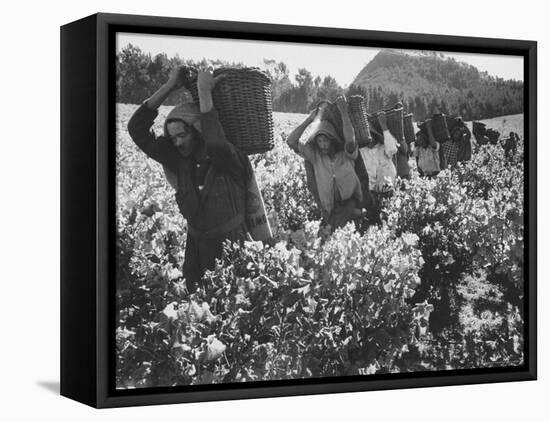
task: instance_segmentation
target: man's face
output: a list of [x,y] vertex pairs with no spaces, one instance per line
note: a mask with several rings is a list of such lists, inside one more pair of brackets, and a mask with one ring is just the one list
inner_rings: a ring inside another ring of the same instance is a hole
[[323,134],[320,134],[316,136],[316,142],[319,149],[322,154],[328,154],[330,150],[331,146],[331,142],[330,138]]
[[167,124],[167,128],[168,134],[172,142],[179,152],[184,158],[190,157],[194,150],[197,141],[195,137],[194,131],[187,125],[183,122],[179,121],[174,121]]

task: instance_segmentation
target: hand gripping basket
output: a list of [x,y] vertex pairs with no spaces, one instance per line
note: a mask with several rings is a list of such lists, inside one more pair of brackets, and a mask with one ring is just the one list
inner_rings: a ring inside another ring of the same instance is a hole
[[413,118],[413,114],[411,113],[406,115],[403,118],[403,126],[405,141],[409,144],[415,141],[415,132]]
[[367,101],[362,95],[354,95],[348,98],[348,102],[350,118],[354,129],[356,141],[359,147],[363,147],[369,144],[372,140],[369,126],[367,108]]
[[[215,77],[223,74],[224,78],[218,82],[212,93],[214,106],[218,113],[221,124],[228,140],[245,154],[265,153],[274,147],[274,127],[272,109],[272,83],[268,75],[256,68],[220,68],[213,72]],[[195,81],[188,88],[193,96],[194,100],[198,102],[198,94]]]
[[327,100],[321,100],[317,106],[317,109],[320,111],[318,116],[320,120],[325,120],[331,123],[340,139],[344,142],[343,129],[343,124],[341,115],[339,110],[336,104],[331,102]]

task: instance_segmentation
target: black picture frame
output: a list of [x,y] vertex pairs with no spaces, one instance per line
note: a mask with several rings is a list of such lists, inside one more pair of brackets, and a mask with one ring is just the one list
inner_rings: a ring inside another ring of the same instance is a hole
[[[61,395],[98,408],[329,393],[528,380],[535,380],[537,375],[536,264],[536,226],[537,44],[533,41],[481,38],[249,23],[99,13],[61,27]],[[153,388],[118,391],[114,389],[114,313],[115,171],[115,102],[115,36],[117,32],[127,32],[275,41],[465,52],[523,56],[524,60],[524,81],[525,147],[525,212],[527,217],[525,231],[525,364],[519,367],[345,377],[335,378],[184,387]]]

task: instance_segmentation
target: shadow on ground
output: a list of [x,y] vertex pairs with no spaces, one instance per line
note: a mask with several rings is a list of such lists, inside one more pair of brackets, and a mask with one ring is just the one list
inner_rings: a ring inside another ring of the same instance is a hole
[[37,385],[50,392],[57,395],[60,393],[60,386],[59,381],[39,381],[38,380]]

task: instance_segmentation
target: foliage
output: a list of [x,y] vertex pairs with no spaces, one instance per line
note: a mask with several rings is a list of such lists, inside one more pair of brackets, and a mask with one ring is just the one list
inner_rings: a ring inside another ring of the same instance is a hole
[[[446,365],[465,354],[470,354],[469,361],[452,363],[454,367],[480,360],[502,363],[502,359],[488,359],[484,342],[491,341],[491,353],[504,356],[515,355],[510,361],[518,362],[522,359],[509,350],[521,348],[522,326],[510,321],[522,320],[524,263],[523,240],[523,148],[520,144],[518,155],[512,163],[506,162],[501,147],[485,146],[476,154],[471,162],[461,165],[454,171],[444,171],[436,179],[424,180],[415,175],[410,181],[404,181],[385,209],[387,225],[398,234],[402,232],[413,232],[419,235],[419,247],[426,262],[419,274],[423,282],[412,300],[417,302],[426,300],[434,306],[431,325],[431,333],[441,337],[439,342],[449,342],[454,333],[465,332],[460,341],[467,343],[446,361]],[[485,324],[487,318],[496,320],[491,324]],[[482,333],[471,327],[483,328]]]
[[[245,67],[242,63],[203,59],[199,61],[177,56],[169,58],[166,54],[159,54],[155,56],[143,52],[139,47],[129,44],[117,52],[116,68],[116,96],[117,102],[122,103],[140,104],[168,80],[170,70],[181,65],[192,66],[201,70],[224,67]],[[333,100],[344,91],[332,76],[326,75],[323,79],[319,76],[315,77],[306,68],[299,69],[293,82],[289,75],[289,69],[285,63],[272,60],[264,59],[262,69],[268,73],[272,80],[273,107],[275,111],[306,113],[321,99]],[[183,99],[190,100],[190,95],[184,89],[172,94],[166,99],[165,104],[174,105]]]
[[[272,78],[273,107],[276,112],[308,113],[321,99],[333,100],[344,92],[348,95],[360,94],[367,98],[369,112],[375,112],[394,105],[398,100],[403,103],[407,112],[413,113],[418,122],[438,111],[448,114],[458,114],[467,120],[480,119],[523,112],[523,82],[505,81],[480,72],[474,67],[432,54],[413,55],[391,50],[383,50],[364,67],[346,91],[331,75],[315,76],[308,69],[300,68],[292,81],[288,66],[283,62],[265,59],[261,67]],[[166,54],[151,55],[143,52],[138,47],[128,44],[117,55],[117,102],[139,104],[167,81],[170,70],[179,65],[193,66],[199,69],[226,67],[244,67],[242,63],[203,59],[199,61],[177,56],[168,58]],[[174,105],[183,98],[189,99],[189,94],[181,90],[170,95],[165,104]]]
[[490,76],[485,72],[481,72],[473,66],[458,62],[452,58],[443,58],[440,54],[432,52],[420,52],[416,54],[394,50],[382,50],[362,69],[350,86],[350,92],[362,92],[369,100],[369,112],[377,111],[392,105],[399,101],[403,102],[407,111],[414,114],[415,120],[420,121],[436,112],[460,115],[466,120],[475,120],[519,113],[523,112],[523,83],[515,80],[506,81],[500,78]]
[[[320,212],[307,189],[302,160],[282,141],[305,116],[275,113],[276,146],[272,151],[251,158],[274,230],[274,241],[269,243],[226,244],[225,254],[215,269],[204,276],[206,288],[189,296],[181,272],[186,236],[186,223],[180,214],[160,166],[145,157],[130,140],[125,126],[135,106],[117,105],[117,333],[117,388],[132,388],[382,373],[518,365],[523,362],[523,145],[512,162],[506,160],[499,146],[485,146],[475,153],[472,161],[434,179],[421,179],[416,175],[399,183],[393,197],[384,203],[382,224],[358,230],[351,224],[332,233],[320,224]],[[170,107],[162,107],[154,129],[158,132]]]

